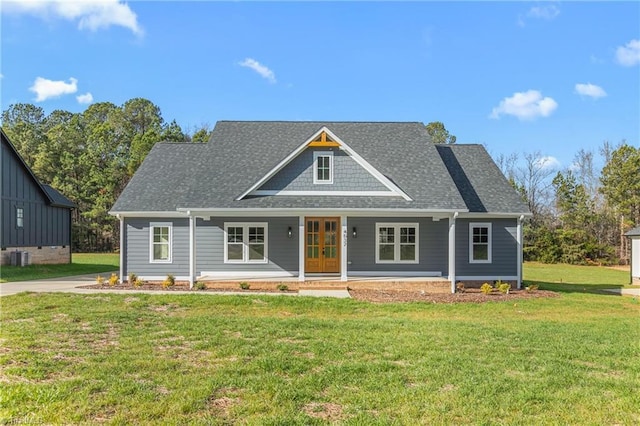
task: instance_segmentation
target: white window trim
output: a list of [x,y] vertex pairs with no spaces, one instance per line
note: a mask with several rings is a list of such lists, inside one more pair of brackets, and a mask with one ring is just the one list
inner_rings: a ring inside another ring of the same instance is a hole
[[[172,236],[173,224],[170,222],[151,222],[149,228],[149,259],[150,263],[172,263],[172,250],[173,234]],[[154,259],[154,243],[153,239],[154,233],[154,227],[168,227],[169,247],[168,253],[169,251],[168,259],[164,260],[160,259]]]
[[16,207],[16,228],[23,228],[24,226],[24,208],[22,207]]
[[[333,184],[334,171],[333,162],[333,151],[314,151],[313,158],[314,159],[313,164],[313,184]],[[329,157],[329,174],[330,180],[318,180],[318,157]]]
[[[487,222],[470,222],[469,225],[469,263],[480,264],[487,264],[492,263],[492,224]],[[486,260],[479,259],[479,260],[474,259],[473,254],[473,229],[476,228],[485,228],[485,226],[488,230],[488,259]]]
[[[419,263],[419,223],[407,223],[401,222],[399,223],[376,223],[375,244],[375,259],[377,264],[415,264]],[[416,240],[415,245],[415,260],[400,260],[400,227],[411,227],[415,228],[415,236]],[[386,260],[380,260],[379,245],[380,228],[395,228],[394,235],[396,237],[394,240],[394,261]]]
[[[224,263],[235,264],[245,264],[249,263],[264,264],[268,263],[268,223],[264,222],[225,222],[224,225],[223,241],[224,251]],[[251,227],[264,227],[264,258],[260,260],[249,260],[249,245],[248,240],[249,236],[248,229]],[[242,260],[228,260],[228,227],[239,227],[243,228],[243,256]]]

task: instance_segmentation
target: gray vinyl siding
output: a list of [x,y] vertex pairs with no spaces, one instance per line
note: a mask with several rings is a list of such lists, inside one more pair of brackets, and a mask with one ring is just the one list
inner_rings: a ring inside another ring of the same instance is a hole
[[[438,271],[444,275],[448,275],[448,220],[433,221],[431,217],[423,218],[368,218],[348,217],[347,221],[349,238],[348,243],[348,273],[357,275],[358,271],[378,271],[382,272],[405,271],[417,272],[424,271]],[[419,264],[376,264],[375,248],[376,244],[376,223],[418,223],[419,231]],[[354,226],[357,231],[357,237],[353,238],[352,234]]]
[[[304,151],[258,189],[263,190],[282,190],[315,191],[389,191],[386,187],[342,150],[325,148],[309,148]],[[314,169],[313,164],[315,151],[333,151],[333,184],[313,184],[313,178]]]
[[[196,246],[197,271],[199,275],[202,271],[237,272],[275,272],[286,271],[296,275],[298,271],[298,217],[279,217],[275,218],[253,217],[242,218],[226,217],[214,217],[209,220],[197,219]],[[224,263],[224,222],[244,223],[267,222],[267,247],[268,263]],[[288,227],[292,227],[293,237],[288,238]]]
[[[1,187],[1,202],[0,213],[2,218],[1,223],[2,247],[66,246],[70,244],[70,209],[66,208],[50,206],[40,187],[6,143],[2,142],[1,169],[2,176]],[[23,208],[23,227],[19,228],[16,225],[17,208]]]
[[[126,232],[124,236],[125,264],[122,270],[125,276],[131,273],[141,276],[163,276],[170,274],[177,276],[189,276],[189,224],[188,219],[180,218],[173,219],[159,218],[150,219],[142,218],[128,218],[124,221]],[[150,263],[150,223],[172,223],[172,263]]]
[[[492,276],[496,277],[505,276],[513,276],[517,275],[517,219],[458,219],[456,222],[456,276]],[[472,223],[492,223],[492,229],[491,236],[492,242],[492,263],[469,263],[469,224]]]

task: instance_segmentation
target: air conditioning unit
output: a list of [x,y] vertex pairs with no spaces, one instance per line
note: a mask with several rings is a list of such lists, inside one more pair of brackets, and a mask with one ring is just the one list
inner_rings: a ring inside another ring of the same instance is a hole
[[23,251],[22,254],[22,259],[21,266],[27,266],[31,264],[31,253],[26,251]]
[[11,257],[10,262],[12,266],[21,266],[21,267],[29,265],[31,262],[31,255],[29,252],[25,251],[15,251],[11,252]]

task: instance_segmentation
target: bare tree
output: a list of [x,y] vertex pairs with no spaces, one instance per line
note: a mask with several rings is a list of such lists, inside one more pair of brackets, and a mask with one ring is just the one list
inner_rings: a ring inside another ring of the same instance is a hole
[[557,172],[557,168],[549,157],[542,155],[538,150],[537,152],[524,154],[524,164],[514,170],[514,180],[517,186],[521,188],[526,198],[530,210],[533,214],[535,220],[545,213],[550,213],[553,207],[552,198],[552,178]]

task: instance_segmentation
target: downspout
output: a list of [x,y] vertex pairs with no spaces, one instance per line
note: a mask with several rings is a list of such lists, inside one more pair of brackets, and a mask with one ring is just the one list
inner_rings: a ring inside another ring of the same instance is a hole
[[124,280],[124,236],[125,232],[124,223],[124,219],[125,218],[118,214],[116,216],[120,223],[120,236],[119,240],[120,250],[119,256],[120,260],[119,270],[120,280],[121,284]]
[[451,292],[452,294],[456,292],[456,274],[455,267],[456,263],[455,252],[456,222],[459,212],[454,212],[453,216],[449,218],[449,257],[448,255],[449,261],[448,269],[449,274],[449,278],[451,285]]
[[523,255],[523,226],[522,226],[524,219],[524,215],[522,215],[518,218],[517,225],[517,289],[521,289],[522,285],[522,277]]

